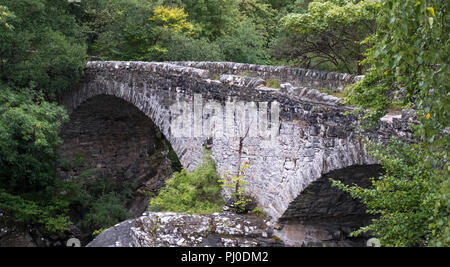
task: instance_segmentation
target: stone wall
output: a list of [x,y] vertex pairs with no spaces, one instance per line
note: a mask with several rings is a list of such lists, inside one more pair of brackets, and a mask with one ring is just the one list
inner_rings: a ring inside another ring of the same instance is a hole
[[347,86],[361,79],[363,77],[343,73],[327,72],[307,69],[279,66],[269,66],[250,64],[227,62],[169,62],[177,65],[190,67],[209,70],[211,75],[229,74],[251,76],[267,79],[276,79],[281,83],[285,83],[287,82],[299,87],[306,87],[314,89],[329,89],[335,91],[340,91]]

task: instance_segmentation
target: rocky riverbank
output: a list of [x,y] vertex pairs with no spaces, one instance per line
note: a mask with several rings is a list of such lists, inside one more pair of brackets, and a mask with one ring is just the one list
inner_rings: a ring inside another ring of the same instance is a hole
[[163,213],[146,212],[140,217],[120,223],[106,230],[100,234],[91,242],[86,246],[91,247],[203,247],[207,246],[212,247],[250,247],[273,246],[283,246],[283,242],[273,234],[273,226],[270,221],[256,216],[240,215],[226,212],[207,215],[200,215],[182,214],[169,212]]

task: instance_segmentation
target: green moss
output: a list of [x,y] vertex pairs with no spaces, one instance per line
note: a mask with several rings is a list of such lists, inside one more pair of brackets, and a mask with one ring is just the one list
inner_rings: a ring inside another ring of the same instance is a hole
[[214,80],[220,80],[220,74],[216,74],[212,75],[211,79]]
[[103,232],[103,231],[108,230],[106,228],[103,228],[93,231],[92,236],[96,236]]
[[89,158],[86,154],[79,152],[80,153],[75,153],[73,156],[73,163],[78,166],[84,165],[88,160]]
[[276,79],[267,79],[266,82],[266,87],[271,88],[280,88],[280,82]]
[[347,96],[347,92],[346,90],[338,91],[334,91],[330,89],[320,88],[316,90],[320,91],[319,92],[327,94],[334,96],[338,98],[345,98]]
[[252,73],[247,71],[248,72],[242,72],[238,74],[238,76],[247,77],[254,77],[256,76]]
[[266,218],[267,217],[267,213],[262,209],[259,207],[255,207],[250,213],[251,215],[262,218]]

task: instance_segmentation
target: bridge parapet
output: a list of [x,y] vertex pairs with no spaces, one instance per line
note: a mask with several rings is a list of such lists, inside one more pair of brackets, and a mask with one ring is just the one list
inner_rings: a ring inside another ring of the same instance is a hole
[[107,70],[113,71],[124,70],[132,71],[149,72],[168,75],[181,75],[195,78],[206,79],[210,76],[209,70],[167,63],[159,62],[152,62],[130,61],[126,62],[120,61],[91,61],[87,63],[86,68],[88,71],[93,70],[93,71],[100,70],[104,71]]
[[354,83],[362,78],[364,76],[357,76],[349,74],[332,72],[327,72],[308,69],[280,66],[271,66],[240,63],[228,62],[198,62],[186,61],[184,62],[169,62],[173,64],[209,70],[212,75],[230,74],[252,76],[267,79],[276,79],[281,83],[289,82],[298,87],[306,87],[316,89],[327,89],[335,91],[341,91],[347,86]]

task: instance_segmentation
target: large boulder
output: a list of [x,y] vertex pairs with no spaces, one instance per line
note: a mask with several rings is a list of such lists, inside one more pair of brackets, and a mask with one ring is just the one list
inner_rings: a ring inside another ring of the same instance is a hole
[[112,227],[99,234],[94,240],[87,245],[89,247],[201,247],[233,247],[242,246],[246,247],[269,246],[282,246],[280,239],[273,235],[273,226],[271,222],[262,218],[254,216],[246,216],[229,213],[216,213],[209,215],[197,215],[174,213],[169,212],[163,213],[146,212],[141,217],[123,222]]

